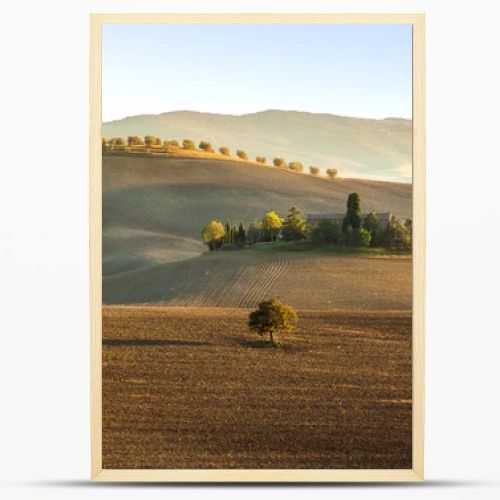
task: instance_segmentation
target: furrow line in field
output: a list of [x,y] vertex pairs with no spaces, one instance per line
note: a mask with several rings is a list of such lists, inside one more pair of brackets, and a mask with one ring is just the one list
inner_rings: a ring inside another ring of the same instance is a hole
[[246,290],[240,302],[239,307],[250,307],[254,305],[252,301],[254,295],[254,291],[259,285],[261,281],[267,279],[265,275],[265,269],[266,265],[261,265],[254,267],[250,268],[246,274],[246,279],[244,283]]
[[258,301],[263,299],[285,269],[286,261],[282,260],[278,261],[272,261],[266,264],[254,268],[250,279],[257,274],[258,278],[249,283],[247,287],[247,291],[241,300],[239,306],[242,307],[253,307]]
[[228,287],[238,281],[240,272],[240,267],[232,268],[228,267],[220,270],[216,277],[216,282],[215,282],[203,301],[202,305],[214,307],[224,305],[226,305],[224,298],[228,291]]
[[282,269],[279,263],[271,262],[266,267],[263,272],[264,280],[259,281],[254,288],[252,297],[251,298],[253,305],[260,300],[264,299],[266,295],[271,288],[274,283],[279,277],[281,275]]
[[258,274],[258,278],[254,281],[252,286],[249,289],[249,294],[246,299],[249,306],[253,307],[256,303],[261,295],[269,279],[269,273],[270,265],[266,264],[260,267],[256,270]]
[[244,267],[238,267],[234,275],[234,278],[232,282],[229,286],[223,288],[223,292],[219,298],[216,306],[231,307],[238,307],[239,298],[237,298],[241,295],[242,283],[244,280],[245,273],[247,269]]

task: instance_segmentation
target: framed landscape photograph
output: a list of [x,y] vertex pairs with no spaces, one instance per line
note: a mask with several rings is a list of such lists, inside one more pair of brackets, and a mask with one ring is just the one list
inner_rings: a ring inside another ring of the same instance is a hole
[[102,481],[243,482],[423,481],[424,403],[425,179],[425,125],[424,14],[92,14],[90,18],[90,252],[92,480]]

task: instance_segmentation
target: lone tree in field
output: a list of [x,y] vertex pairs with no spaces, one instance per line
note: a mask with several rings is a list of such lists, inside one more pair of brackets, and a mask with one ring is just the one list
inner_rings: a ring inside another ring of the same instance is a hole
[[319,168],[314,166],[310,166],[309,169],[310,174],[315,175],[315,176],[319,175],[320,171],[320,169]]
[[331,168],[326,170],[326,173],[329,178],[332,179],[332,180],[336,178],[338,174],[338,170],[335,168]]
[[248,325],[251,330],[256,332],[260,335],[269,335],[269,341],[272,346],[276,346],[280,345],[274,339],[275,334],[290,332],[294,330],[298,317],[294,308],[283,303],[277,298],[262,301],[258,305],[258,309],[250,313],[249,318]]
[[245,151],[241,150],[237,150],[236,155],[240,158],[244,160],[248,160],[248,155]]
[[270,233],[271,237],[271,241],[276,241],[279,232],[281,228],[283,223],[283,219],[274,211],[269,211],[271,212],[266,213],[262,220],[262,228]]
[[266,164],[266,158],[261,156],[257,156],[256,158],[256,162],[263,164]]
[[201,232],[202,238],[204,242],[208,247],[210,251],[216,250],[222,246],[224,238],[226,232],[222,223],[217,220],[213,220],[204,227]]
[[282,236],[285,241],[299,241],[307,238],[307,227],[306,222],[302,219],[300,211],[296,207],[292,207],[289,209],[289,213],[283,225],[282,230]]
[[228,147],[223,146],[219,148],[219,152],[223,155],[228,156],[230,156],[230,151]]
[[166,140],[168,141],[164,141],[164,146],[168,148],[179,148],[180,146],[178,141],[176,140]]

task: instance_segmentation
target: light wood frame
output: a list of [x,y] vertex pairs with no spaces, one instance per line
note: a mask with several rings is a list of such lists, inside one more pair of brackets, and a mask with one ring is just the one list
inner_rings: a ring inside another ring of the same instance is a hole
[[[424,476],[424,357],[425,291],[425,32],[425,14],[281,14],[90,14],[90,234],[91,392],[91,478],[95,481],[120,482],[124,481],[189,482],[374,482],[411,482],[422,481]],[[413,412],[412,470],[314,469],[146,469],[111,470],[102,468],[102,225],[101,86],[101,28],[103,24],[122,24],[130,24],[212,24],[411,24],[413,29],[413,253]]]

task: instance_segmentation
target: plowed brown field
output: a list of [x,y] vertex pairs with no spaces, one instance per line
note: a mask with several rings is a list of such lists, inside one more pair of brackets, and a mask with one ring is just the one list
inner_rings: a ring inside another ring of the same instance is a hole
[[[411,468],[412,409],[411,370],[411,312],[355,312],[301,310],[298,328],[280,349],[258,348],[245,323],[249,310],[241,308],[137,307],[105,306],[103,312],[103,468]],[[261,285],[257,281],[239,304],[250,303]]]

